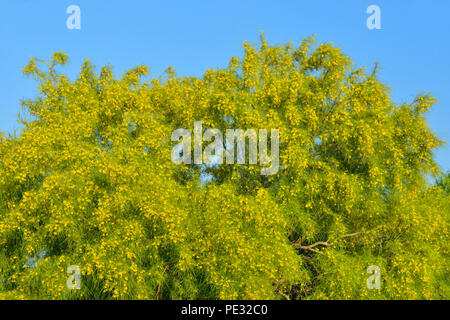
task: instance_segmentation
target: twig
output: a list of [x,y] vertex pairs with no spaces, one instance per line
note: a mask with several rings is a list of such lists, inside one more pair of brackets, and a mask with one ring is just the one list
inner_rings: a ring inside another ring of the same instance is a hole
[[[294,248],[301,249],[307,251],[311,251],[317,253],[321,253],[313,249],[316,248],[314,247],[321,246],[328,247],[332,245],[329,241],[330,240],[324,241],[319,241],[314,243],[310,245],[305,246],[301,244],[302,241],[301,236],[294,244]],[[343,235],[338,238],[339,239],[350,237],[354,237],[363,234],[363,232],[355,232],[357,233],[352,233]]]
[[[160,284],[159,282],[158,287],[156,295],[156,300],[159,300],[159,296],[161,291],[161,282]],[[164,274],[169,268],[170,267],[166,266],[162,274],[163,276]]]
[[289,296],[288,295],[283,293],[284,292],[279,291],[279,292],[282,296],[286,298],[286,300],[291,300]]
[[312,249],[320,245],[328,247],[330,244],[329,245],[328,241],[320,241],[313,244],[306,246],[301,245],[301,243],[296,243],[295,242],[294,247],[299,249],[313,251],[315,252],[316,251]]

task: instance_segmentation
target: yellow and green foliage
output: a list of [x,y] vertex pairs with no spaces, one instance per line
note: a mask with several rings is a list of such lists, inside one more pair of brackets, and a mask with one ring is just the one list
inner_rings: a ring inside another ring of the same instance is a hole
[[[22,102],[28,116],[21,120],[25,128],[16,136],[4,136],[0,141],[0,299],[408,299],[450,299],[449,246],[448,233],[450,206],[449,195],[442,187],[429,185],[426,176],[440,174],[433,158],[433,149],[444,144],[430,131],[424,116],[435,101],[430,95],[421,94],[412,103],[397,105],[391,100],[389,88],[378,80],[375,73],[355,68],[349,58],[331,44],[315,45],[313,38],[307,38],[299,45],[270,46],[262,36],[260,45],[244,44],[243,58],[231,58],[228,68],[207,70],[202,78],[177,76],[170,67],[163,76],[145,81],[148,69],[142,65],[116,78],[108,66],[96,72],[88,60],[84,63],[77,79],[73,81],[58,71],[68,60],[64,53],[55,53],[49,62],[32,59],[23,72],[36,78],[39,84],[39,97]],[[249,128],[280,129],[280,169],[275,175],[261,176],[259,165],[175,165],[171,160],[171,133],[178,128],[192,129],[195,120],[202,120],[204,128]],[[366,286],[367,266],[378,265],[381,271],[381,288],[371,290]],[[81,289],[68,290],[66,283],[70,264],[81,269]]]

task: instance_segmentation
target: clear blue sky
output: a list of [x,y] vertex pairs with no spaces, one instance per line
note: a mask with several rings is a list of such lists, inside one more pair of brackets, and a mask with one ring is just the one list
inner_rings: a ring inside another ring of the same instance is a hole
[[[200,76],[208,68],[225,67],[232,56],[241,56],[241,46],[244,40],[256,42],[262,30],[271,43],[296,42],[309,35],[316,34],[318,42],[332,42],[353,59],[357,66],[372,67],[375,60],[380,63],[380,78],[391,86],[394,102],[409,102],[421,91],[432,93],[440,102],[430,111],[428,123],[442,139],[450,142],[450,0],[414,1],[393,0],[383,1],[379,0],[261,1],[234,0],[220,1],[158,1],[44,0],[1,0],[0,13],[0,34],[1,38],[0,55],[0,131],[11,132],[19,128],[15,118],[20,111],[20,100],[36,96],[36,83],[21,74],[20,70],[28,61],[31,56],[48,60],[53,52],[62,50],[70,56],[70,65],[64,69],[72,78],[78,71],[83,59],[90,58],[95,65],[100,66],[111,63],[117,75],[139,64],[150,66],[151,75],[157,75],[171,64],[179,75],[191,75]],[[367,7],[373,3],[381,8],[381,30],[370,30],[366,27]],[[67,7],[74,4],[81,8],[81,30],[70,30],[66,27]],[[450,147],[446,146],[436,152],[436,159],[443,170],[450,170]]]

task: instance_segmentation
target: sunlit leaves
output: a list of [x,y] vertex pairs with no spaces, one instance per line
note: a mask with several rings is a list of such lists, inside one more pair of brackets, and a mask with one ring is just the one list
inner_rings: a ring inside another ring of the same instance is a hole
[[[22,71],[37,78],[40,96],[22,103],[30,117],[19,136],[1,137],[0,147],[0,298],[98,299],[260,298],[449,298],[448,222],[450,209],[447,179],[440,182],[441,188],[429,186],[424,176],[440,174],[431,152],[443,143],[429,130],[424,116],[435,101],[430,95],[420,95],[410,104],[395,105],[390,99],[388,87],[378,81],[376,75],[354,67],[350,59],[330,43],[315,47],[313,38],[307,38],[296,48],[292,43],[273,47],[262,37],[260,46],[245,42],[243,58],[233,57],[226,69],[208,69],[202,78],[178,77],[172,68],[167,68],[166,75],[146,81],[150,69],[141,65],[116,79],[109,65],[97,70],[88,60],[81,66],[79,77],[72,82],[59,71],[68,59],[64,53],[55,53],[49,62],[33,59]],[[261,176],[257,165],[223,165],[219,166],[177,165],[171,162],[171,133],[178,128],[192,129],[195,121],[202,121],[204,128],[231,129],[280,129],[280,170],[273,176]],[[378,264],[382,274],[382,290],[373,292],[366,288],[366,267]],[[78,265],[82,273],[81,290],[71,291],[66,288],[66,267]],[[332,244],[315,246],[313,250],[303,249],[315,243]]]

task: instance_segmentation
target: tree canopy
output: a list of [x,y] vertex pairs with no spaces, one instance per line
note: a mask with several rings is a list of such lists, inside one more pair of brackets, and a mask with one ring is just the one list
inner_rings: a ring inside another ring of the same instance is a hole
[[[448,233],[450,205],[449,193],[427,182],[427,176],[441,174],[433,158],[433,150],[443,144],[427,126],[425,115],[436,100],[429,94],[419,94],[412,103],[396,104],[391,100],[389,87],[379,80],[375,71],[355,67],[351,60],[331,43],[316,45],[313,38],[306,38],[299,44],[269,45],[263,35],[259,44],[244,43],[243,57],[232,57],[227,68],[207,70],[202,77],[180,77],[169,67],[164,75],[149,79],[147,66],[139,66],[116,78],[108,65],[97,72],[88,59],[82,66],[78,78],[72,81],[59,70],[69,60],[63,52],[55,53],[48,62],[33,58],[22,72],[35,78],[39,85],[39,96],[22,102],[27,116],[20,119],[24,129],[17,135],[4,136],[0,143],[0,298],[29,299],[444,299],[450,298],[449,247]],[[210,165],[176,164],[171,161],[171,133],[178,128],[192,129],[199,119],[205,128],[250,128],[279,129],[280,168],[275,175],[261,176],[259,165],[237,164]],[[372,265],[380,267],[381,289],[367,288],[367,268]],[[67,267],[77,265],[81,272],[81,288],[69,290]]]

